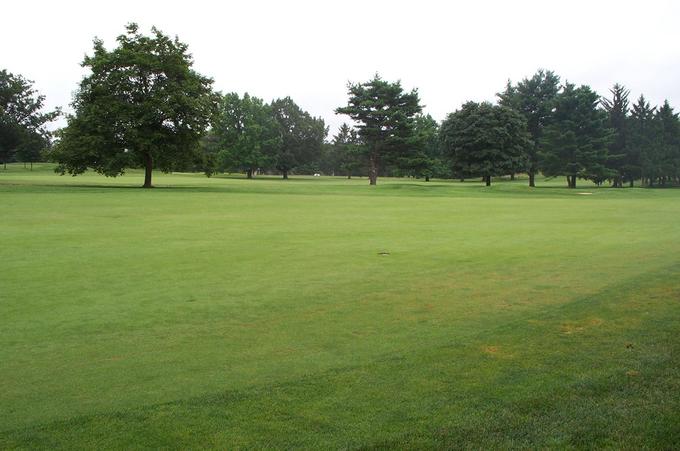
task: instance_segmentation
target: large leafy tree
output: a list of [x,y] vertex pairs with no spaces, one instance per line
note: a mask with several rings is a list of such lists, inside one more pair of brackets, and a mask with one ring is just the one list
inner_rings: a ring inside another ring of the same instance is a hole
[[15,155],[24,162],[33,162],[39,159],[41,151],[49,144],[51,135],[47,127],[49,123],[56,119],[60,113],[59,109],[52,111],[44,111],[45,96],[39,94],[33,87],[33,82],[20,75],[15,75],[5,70],[0,70],[0,160],[6,168],[6,163],[12,160]]
[[348,90],[349,98],[347,106],[335,109],[337,114],[348,114],[357,124],[358,132],[365,145],[369,166],[369,184],[376,185],[381,164],[395,163],[405,156],[409,150],[413,150],[415,135],[415,116],[422,111],[417,90],[405,93],[400,82],[391,83],[384,80],[377,73],[372,80],[364,83],[348,83]]
[[541,149],[541,139],[546,126],[551,122],[555,101],[560,89],[560,77],[551,71],[540,69],[530,78],[526,78],[514,85],[509,81],[504,92],[498,94],[500,104],[514,109],[522,114],[526,118],[528,130],[532,141],[527,147],[529,186],[535,187],[535,178],[539,165],[539,156]]
[[541,170],[547,176],[563,175],[567,177],[568,187],[575,188],[577,178],[589,179],[599,183],[613,176],[612,172],[607,166],[608,154],[607,149],[613,133],[608,126],[607,112],[598,108],[600,97],[586,85],[577,88],[568,82],[556,100],[553,120],[544,132],[542,139]]
[[245,172],[250,179],[258,168],[270,167],[281,140],[276,123],[272,114],[271,107],[260,99],[246,94],[242,97],[235,93],[226,94],[221,100],[219,114],[210,133],[216,138],[212,144],[219,148],[218,158],[222,163],[222,167]]
[[629,143],[628,120],[629,104],[628,100],[629,92],[625,87],[617,83],[610,90],[612,99],[602,98],[601,103],[608,115],[608,125],[615,132],[608,148],[610,168],[614,170],[613,179],[613,187],[622,187],[624,179],[632,181],[631,177],[635,177],[634,172],[635,158],[633,152],[629,155],[631,149]]
[[631,109],[628,128],[629,134],[629,148],[627,154],[627,169],[626,167],[627,179],[632,187],[636,178],[648,179],[647,172],[653,168],[653,159],[649,157],[654,153],[655,127],[654,120],[655,108],[650,105],[643,95],[641,95]]
[[145,167],[144,187],[152,188],[152,169],[156,167],[167,172],[194,159],[201,139],[217,109],[218,97],[212,90],[212,80],[199,74],[192,69],[192,60],[186,45],[176,38],[172,39],[153,27],[150,37],[140,33],[136,24],[129,24],[126,33],[117,38],[117,47],[109,52],[102,41],[95,38],[93,55],[85,57],[83,64],[92,73],[83,79],[73,101],[74,115],[68,118],[68,125],[63,131],[55,148],[54,157],[59,163],[57,170],[63,173],[79,174],[90,168],[109,177],[122,174],[127,167]]
[[518,112],[508,107],[487,103],[467,102],[457,111],[448,115],[442,123],[440,130],[440,138],[444,151],[450,159],[454,172],[462,175],[483,176],[488,187],[491,183],[491,177],[507,174],[518,168],[526,167],[527,161],[526,149],[530,142],[525,118]]
[[328,130],[323,119],[311,116],[308,112],[302,110],[289,96],[285,98],[274,100],[271,105],[272,113],[277,126],[280,141],[275,151],[274,162],[275,167],[281,172],[284,179],[288,179],[288,174],[297,167],[317,161],[322,152],[324,143]]

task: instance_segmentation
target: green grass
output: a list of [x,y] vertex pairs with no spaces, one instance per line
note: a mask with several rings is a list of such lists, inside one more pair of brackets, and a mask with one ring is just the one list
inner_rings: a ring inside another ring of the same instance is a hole
[[577,190],[564,189],[564,180],[541,180],[537,189],[526,188],[526,180],[500,182],[487,189],[478,182],[424,181],[381,178],[376,188],[359,179],[296,177],[286,182],[276,178],[206,177],[193,174],[155,175],[155,190],[142,190],[139,172],[113,180],[91,174],[73,178],[54,175],[49,165],[37,165],[32,172],[13,164],[0,173],[0,448],[355,448],[639,448],[678,449],[680,443],[680,190],[601,189],[582,182]]

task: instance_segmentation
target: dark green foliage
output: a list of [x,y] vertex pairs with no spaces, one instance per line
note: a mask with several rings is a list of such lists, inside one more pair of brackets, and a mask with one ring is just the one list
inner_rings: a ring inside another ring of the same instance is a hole
[[212,145],[216,146],[220,168],[245,172],[250,179],[258,169],[271,167],[277,150],[281,143],[281,138],[270,106],[257,97],[252,97],[247,93],[241,98],[235,93],[224,95],[220,103],[220,111],[210,134],[215,137]]
[[415,89],[408,93],[404,92],[400,82],[391,83],[383,80],[377,73],[372,80],[364,83],[348,83],[348,90],[349,98],[347,107],[336,108],[336,114],[347,114],[357,123],[358,133],[365,145],[365,150],[369,164],[369,182],[372,186],[377,183],[378,174],[383,164],[397,163],[405,158],[410,150],[414,150],[415,126],[415,116],[423,110],[419,103],[418,93]]
[[273,116],[276,123],[280,141],[276,148],[273,162],[277,170],[281,172],[284,179],[288,179],[288,173],[297,167],[317,161],[321,154],[324,141],[328,132],[323,119],[311,116],[308,112],[302,110],[289,96],[272,102],[271,107]]
[[649,181],[650,185],[653,185],[655,178],[660,186],[664,186],[670,183],[677,181],[680,176],[680,122],[677,115],[666,100],[663,105],[657,109],[653,122],[654,124],[654,139],[652,148],[648,155],[644,157],[645,166],[643,170]]
[[502,175],[526,168],[527,162],[526,148],[531,145],[525,119],[520,113],[508,107],[487,103],[467,102],[457,111],[448,115],[441,125],[440,137],[443,150],[449,159],[454,173],[460,176],[481,176],[485,178],[487,186],[491,184],[491,177]]
[[652,168],[655,135],[654,128],[654,117],[655,109],[646,100],[642,94],[633,106],[632,106],[628,129],[629,133],[629,149],[627,155],[628,175],[627,177],[632,186],[634,180],[640,178],[647,179],[646,173],[650,171],[654,172]]
[[613,130],[614,134],[608,148],[609,158],[609,167],[614,171],[612,180],[614,187],[621,187],[624,180],[629,181],[634,181],[639,175],[638,163],[635,151],[633,151],[629,145],[628,118],[629,104],[628,100],[629,92],[626,88],[619,84],[615,84],[611,90],[612,99],[601,98],[601,104],[608,115],[608,126]]
[[551,122],[555,100],[560,90],[560,77],[553,72],[541,69],[530,78],[525,78],[514,86],[509,81],[504,92],[498,94],[500,104],[511,108],[519,112],[526,118],[527,127],[533,142],[527,147],[529,186],[535,186],[535,176],[538,170],[541,140],[545,127]]
[[202,76],[192,69],[192,60],[185,43],[170,38],[153,27],[151,37],[139,34],[137,24],[129,24],[126,33],[117,38],[118,46],[109,52],[101,40],[95,38],[93,55],[85,57],[83,66],[91,70],[91,74],[84,78],[73,102],[75,114],[68,118],[68,126],[63,130],[53,156],[59,163],[58,171],[79,174],[90,168],[106,176],[118,176],[131,167],[144,167],[146,171],[144,187],[151,187],[151,173],[153,166],[165,171],[184,166],[195,158],[200,140],[216,111],[218,98],[211,90],[212,80]]
[[343,123],[338,132],[333,138],[332,147],[334,165],[339,171],[347,176],[350,179],[353,173],[363,166],[362,155],[361,141],[355,129],[351,128],[348,124]]
[[418,177],[424,177],[426,181],[435,176],[440,176],[446,173],[446,171],[441,152],[441,147],[439,139],[439,124],[429,115],[418,114],[415,118],[414,125],[415,134],[413,142],[413,151],[408,153],[402,160],[401,167],[406,168],[411,175]]
[[59,116],[60,111],[43,112],[45,97],[37,93],[33,86],[33,82],[20,75],[15,75],[5,70],[0,70],[0,163],[5,164],[16,158],[20,161],[33,163],[41,160],[41,151],[49,146],[51,134],[46,128],[47,124]]
[[553,120],[546,128],[541,141],[543,150],[540,154],[540,168],[545,175],[550,176],[562,175],[567,177],[569,188],[575,188],[577,178],[589,179],[598,184],[616,175],[607,165],[608,155],[607,148],[611,140],[613,132],[607,125],[608,118],[606,112],[598,108],[599,96],[587,86],[576,87],[568,82],[556,99]]

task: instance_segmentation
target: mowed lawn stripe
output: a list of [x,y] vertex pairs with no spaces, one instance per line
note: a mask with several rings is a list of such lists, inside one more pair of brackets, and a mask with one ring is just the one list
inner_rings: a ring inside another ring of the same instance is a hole
[[291,381],[103,414],[83,416],[30,428],[6,431],[0,435],[3,447],[26,446],[58,448],[126,447],[136,446],[181,448],[188,447],[348,447],[352,448],[437,447],[565,447],[670,448],[680,439],[679,415],[680,403],[680,345],[675,338],[680,322],[677,306],[680,290],[672,281],[680,275],[680,264],[573,301],[515,321],[482,330],[462,341],[414,352],[386,354],[367,364],[338,368]]

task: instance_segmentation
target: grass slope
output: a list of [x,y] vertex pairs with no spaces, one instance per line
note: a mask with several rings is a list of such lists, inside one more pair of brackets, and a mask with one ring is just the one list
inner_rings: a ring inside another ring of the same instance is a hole
[[276,447],[335,448],[557,447],[678,448],[680,436],[680,191],[584,187],[575,191],[562,188],[562,180],[542,181],[539,189],[528,189],[523,181],[498,183],[488,189],[475,182],[384,180],[371,189],[365,180],[299,177],[285,182],[273,178],[205,177],[189,174],[157,175],[155,190],[131,189],[142,183],[138,172],[113,180],[89,174],[75,178],[55,176],[46,164],[29,171],[13,164],[0,174],[3,215],[0,227],[0,448]]

